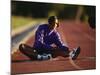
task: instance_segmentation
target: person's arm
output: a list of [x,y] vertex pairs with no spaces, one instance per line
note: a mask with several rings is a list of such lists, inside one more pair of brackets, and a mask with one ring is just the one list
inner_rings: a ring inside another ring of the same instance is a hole
[[44,43],[44,35],[45,37],[44,33],[44,29],[40,27],[39,27],[37,31],[36,30],[35,40],[38,45],[44,47],[42,48],[51,49],[52,47],[51,46]]
[[60,48],[64,48],[66,46],[67,48],[67,45],[66,45],[62,42],[60,34],[57,32],[55,32],[55,42],[56,46]]
[[56,45],[59,49],[63,50],[65,56],[69,54],[69,49],[67,44],[65,44],[61,41],[61,37],[60,37],[59,33],[56,33],[55,39],[55,43]]

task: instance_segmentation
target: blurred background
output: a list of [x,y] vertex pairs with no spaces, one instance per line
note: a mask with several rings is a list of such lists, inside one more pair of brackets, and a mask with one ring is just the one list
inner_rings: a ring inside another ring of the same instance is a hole
[[56,15],[59,19],[63,20],[64,19],[70,20],[74,20],[78,22],[82,21],[81,22],[89,23],[90,27],[94,29],[96,28],[96,6],[79,5],[64,4],[50,3],[35,2],[31,2],[17,1],[11,1],[11,7],[12,23],[12,29],[14,29],[21,26],[25,25],[31,22],[32,21],[41,21],[46,19],[50,16],[52,15]]

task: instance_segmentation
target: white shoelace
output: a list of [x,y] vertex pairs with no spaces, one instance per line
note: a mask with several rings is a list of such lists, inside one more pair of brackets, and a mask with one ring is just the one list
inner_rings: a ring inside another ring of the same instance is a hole
[[75,55],[75,51],[76,53],[77,48],[74,48],[73,51],[70,52],[69,55],[72,59]]

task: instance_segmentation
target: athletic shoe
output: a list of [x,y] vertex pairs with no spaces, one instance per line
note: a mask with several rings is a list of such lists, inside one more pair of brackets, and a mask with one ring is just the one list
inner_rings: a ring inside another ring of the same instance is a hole
[[74,60],[77,59],[77,58],[80,53],[80,49],[81,51],[80,47],[73,49],[73,51],[71,51],[69,55],[73,61]]

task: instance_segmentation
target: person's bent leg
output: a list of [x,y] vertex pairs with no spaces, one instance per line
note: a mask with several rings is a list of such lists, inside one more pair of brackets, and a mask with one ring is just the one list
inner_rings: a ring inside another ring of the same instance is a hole
[[37,51],[35,50],[33,50],[35,49],[25,44],[20,44],[19,47],[20,52],[27,56],[31,59],[33,60],[36,59],[37,55]]

